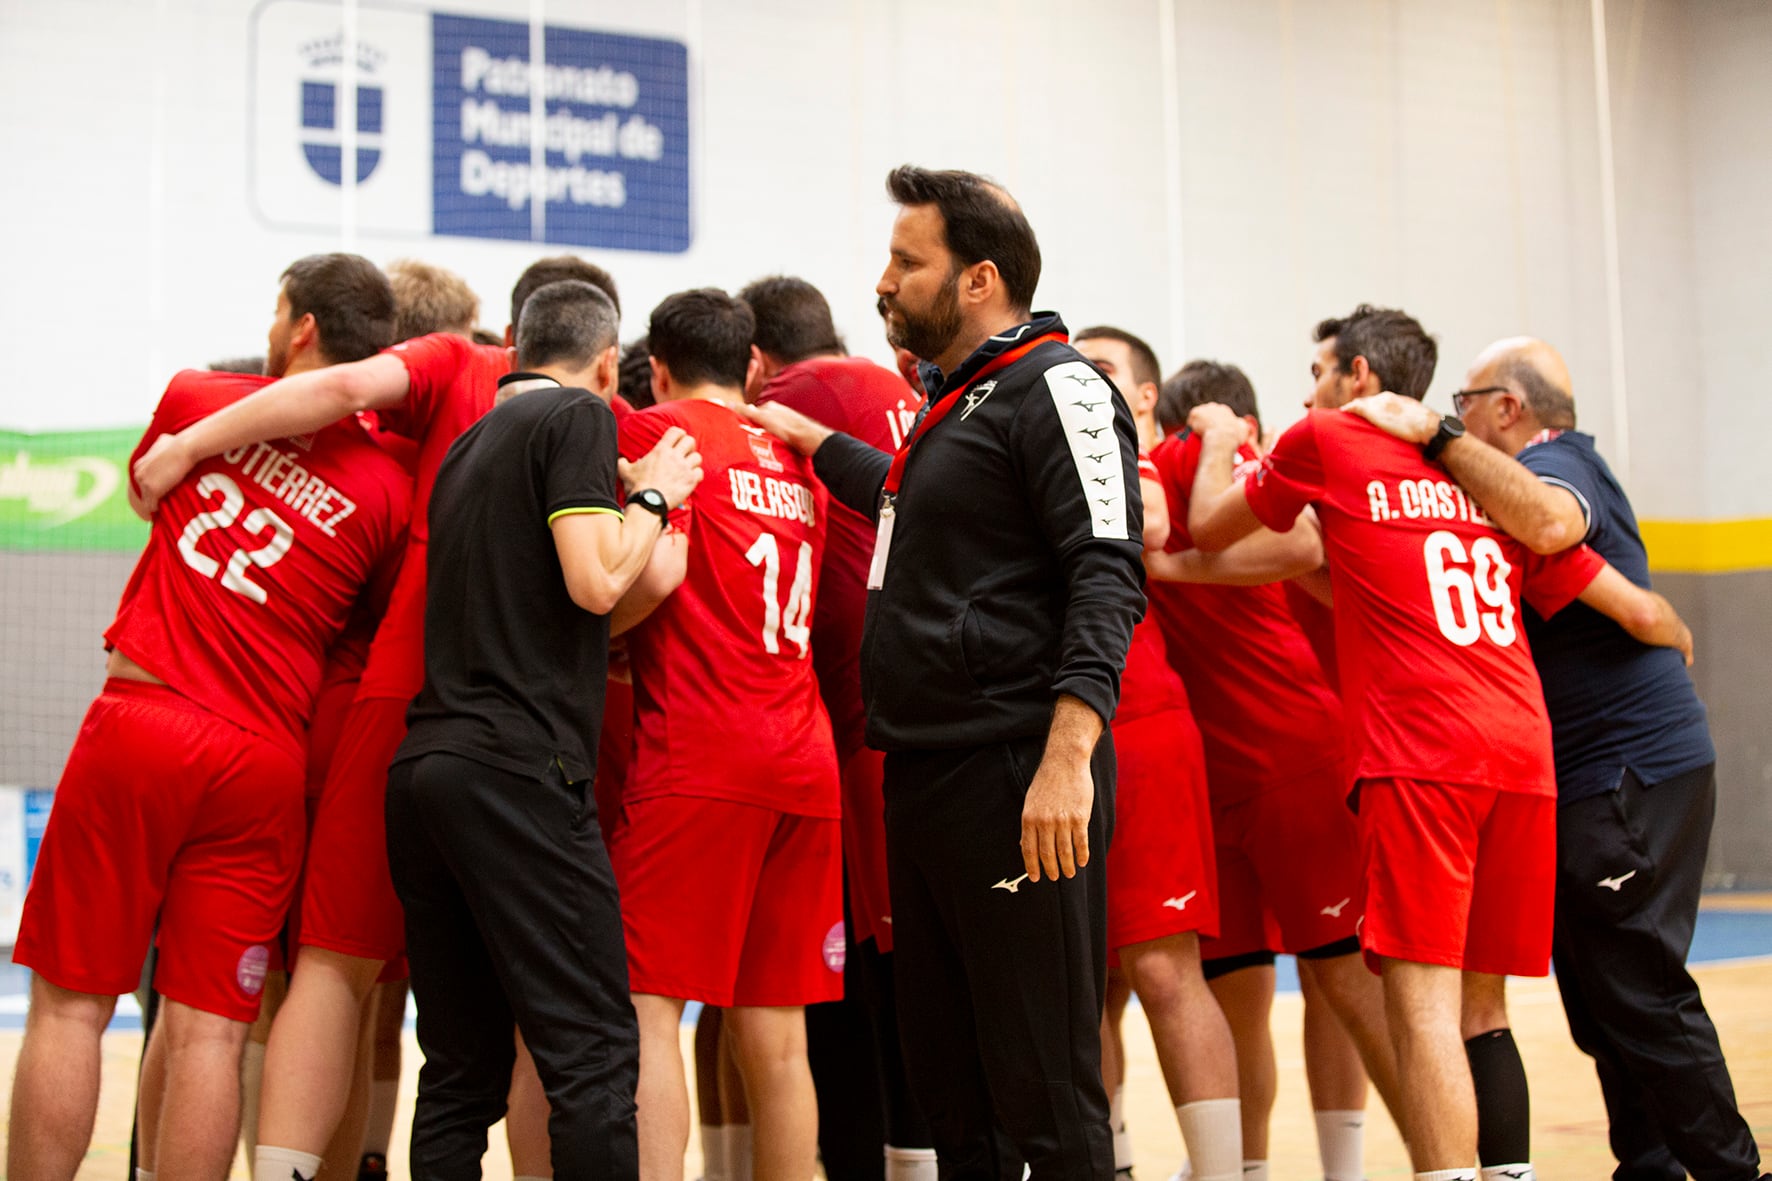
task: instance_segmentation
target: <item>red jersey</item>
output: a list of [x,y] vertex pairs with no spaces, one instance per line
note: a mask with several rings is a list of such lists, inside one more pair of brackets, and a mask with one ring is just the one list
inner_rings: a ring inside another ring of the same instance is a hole
[[636,743],[625,800],[669,795],[724,799],[817,818],[840,815],[838,770],[829,720],[809,657],[820,553],[825,542],[827,497],[812,475],[811,463],[746,422],[725,403],[684,399],[637,411],[621,423],[621,452],[630,461],[646,454],[670,426],[679,426],[695,438],[702,460],[703,481],[671,521],[688,539],[688,568],[684,582],[627,638],[636,699]]
[[509,351],[501,347],[477,345],[455,334],[437,333],[401,342],[388,350],[406,365],[410,389],[401,404],[378,411],[379,427],[417,442],[418,447],[407,552],[387,610],[376,634],[359,688],[358,698],[412,698],[422,688],[424,675],[423,630],[429,501],[442,460],[457,437],[493,407],[498,379],[510,371]]
[[1286,530],[1308,502],[1317,506],[1331,568],[1344,697],[1357,748],[1356,776],[1408,778],[1554,796],[1556,783],[1543,694],[1518,614],[1522,594],[1546,619],[1576,598],[1604,565],[1587,546],[1542,558],[1494,526],[1476,503],[1414,444],[1393,438],[1355,415],[1317,409],[1289,430],[1243,484],[1250,508],[1267,527]]
[[[410,480],[352,418],[309,436],[254,444],[202,461],[164,497],[153,518],[149,541],[125,588],[117,617],[105,634],[107,647],[118,649],[177,692],[239,726],[305,759],[307,726],[329,648],[342,632],[366,583],[391,576],[410,493]],[[262,376],[186,371],[174,376],[131,460],[132,465],[161,434],[178,431],[270,383]]]
[[[1205,748],[1212,798],[1221,808],[1343,760],[1346,740],[1340,703],[1326,682],[1303,631],[1287,607],[1284,590],[1277,584],[1253,587],[1153,582],[1152,602],[1169,647],[1169,655],[1188,687]],[[1172,523],[1166,551],[1179,552],[1194,548],[1186,523],[1201,446],[1200,437],[1191,433],[1168,438],[1153,453]],[[1244,448],[1239,459],[1253,464],[1255,452]]]
[[[874,522],[834,500],[829,502],[826,542],[820,566],[819,592],[812,625],[813,662],[838,742],[839,760],[845,760],[864,744],[865,715],[860,686],[860,653],[867,594],[865,585],[876,533]],[[897,374],[860,357],[813,357],[783,368],[769,381],[756,400],[760,403],[776,401],[887,453],[896,452],[924,399]]]
[[[1145,615],[1134,627],[1121,680],[1120,701],[1112,723],[1117,726],[1154,714],[1177,709],[1190,710],[1188,689],[1168,659],[1166,638],[1157,621],[1158,610],[1154,600],[1150,600]],[[1160,480],[1158,472],[1148,452],[1140,452],[1138,469],[1141,479]],[[1147,600],[1153,583],[1147,579]]]

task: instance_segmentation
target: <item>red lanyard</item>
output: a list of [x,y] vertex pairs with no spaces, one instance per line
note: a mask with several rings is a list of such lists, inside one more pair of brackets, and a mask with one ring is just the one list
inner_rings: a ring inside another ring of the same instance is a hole
[[884,493],[888,498],[897,497],[908,458],[914,443],[945,418],[961,400],[961,396],[983,379],[1020,359],[1039,345],[1053,341],[1063,342],[1067,339],[1064,333],[1054,332],[1042,335],[995,358],[983,366],[965,386],[958,389],[930,409],[895,454],[884,483]]

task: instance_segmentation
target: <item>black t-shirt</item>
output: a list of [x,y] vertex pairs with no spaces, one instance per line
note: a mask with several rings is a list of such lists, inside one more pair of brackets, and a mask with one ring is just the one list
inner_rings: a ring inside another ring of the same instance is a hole
[[[586,390],[549,386],[518,394],[497,406],[453,443],[439,471],[429,510],[428,585],[425,620],[425,684],[408,713],[409,732],[395,760],[448,751],[514,773],[542,777],[556,761],[569,781],[589,780],[594,772],[607,670],[609,620],[580,608],[568,594],[549,522],[570,512],[620,513],[616,421],[609,406]],[[533,375],[515,374],[501,382],[536,380]]]
[[[1577,601],[1546,622],[1528,608],[1525,614],[1526,631],[1541,678],[1552,728],[1560,803],[1565,805],[1616,789],[1628,767],[1643,784],[1654,785],[1716,760],[1705,712],[1679,654],[1674,649],[1642,645],[1606,616]],[[1630,581],[1646,589],[1650,586],[1647,558],[1630,503],[1588,434],[1565,430],[1520,451],[1518,459],[1544,482],[1569,490],[1580,501],[1588,527],[1584,540]]]

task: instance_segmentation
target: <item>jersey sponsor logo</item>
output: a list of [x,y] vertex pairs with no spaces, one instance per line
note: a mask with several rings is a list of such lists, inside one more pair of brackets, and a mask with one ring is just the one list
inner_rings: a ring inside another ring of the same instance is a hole
[[1062,426],[1090,516],[1092,535],[1097,538],[1126,539],[1130,537],[1123,463],[1114,426],[1112,388],[1085,361],[1075,360],[1052,366],[1043,376]]
[[814,494],[806,485],[793,481],[781,480],[739,468],[728,468],[729,489],[733,505],[741,510],[778,519],[803,522],[810,528],[816,527]]
[[1197,895],[1198,890],[1188,892],[1182,896],[1165,900],[1162,904],[1164,907],[1174,909],[1178,911],[1184,911],[1188,903]]
[[906,400],[901,398],[895,407],[885,412],[889,436],[893,442],[894,451],[901,448],[909,431],[917,416],[917,410],[911,407]]
[[844,924],[839,920],[827,932],[823,938],[821,948],[823,960],[830,971],[839,975],[843,973],[846,963],[846,942]]
[[1320,914],[1326,916],[1339,918],[1343,910],[1351,900],[1351,898],[1345,898],[1332,906],[1326,906],[1321,909]]
[[998,383],[994,378],[980,383],[966,391],[964,404],[961,410],[960,418],[963,422],[973,411],[987,399]]
[[269,950],[265,945],[254,945],[245,949],[238,960],[236,968],[236,981],[240,989],[248,996],[258,996],[263,989],[268,970]]
[[356,511],[356,504],[322,477],[315,475],[297,461],[294,455],[268,443],[256,443],[224,453],[221,458],[226,463],[238,467],[242,476],[257,484],[311,523],[328,537],[336,537],[338,527]]
[[775,453],[772,437],[759,428],[744,424],[753,457],[759,466],[769,471],[780,472],[785,471],[785,467]]
[[1373,522],[1386,523],[1400,519],[1417,520],[1465,521],[1490,528],[1495,527],[1479,505],[1457,484],[1441,479],[1422,478],[1398,481],[1393,487],[1380,480],[1371,480],[1366,487],[1370,515]]
[[1011,894],[1018,893],[1020,886],[1028,881],[1029,875],[1025,873],[1014,879],[1005,878],[994,884],[991,888],[1004,890]]
[[1605,888],[1617,893],[1621,891],[1623,884],[1636,876],[1637,870],[1632,870],[1620,875],[1602,879],[1595,884],[1601,888]]

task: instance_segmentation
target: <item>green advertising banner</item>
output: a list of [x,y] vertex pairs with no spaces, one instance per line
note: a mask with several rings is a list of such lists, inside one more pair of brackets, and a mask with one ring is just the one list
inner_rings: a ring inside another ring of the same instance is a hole
[[131,551],[141,550],[148,536],[148,525],[135,516],[127,501],[127,462],[143,432],[138,428],[33,434],[0,431],[0,550]]

